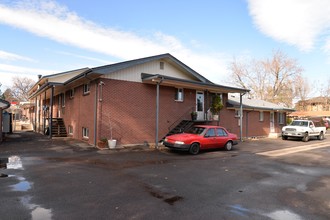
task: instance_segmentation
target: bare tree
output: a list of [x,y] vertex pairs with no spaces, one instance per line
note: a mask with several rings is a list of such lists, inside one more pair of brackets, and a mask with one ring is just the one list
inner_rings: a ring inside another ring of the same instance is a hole
[[330,78],[329,78],[326,86],[324,96],[330,98]]
[[[302,69],[298,64],[296,60],[290,58],[279,50],[274,52],[271,59],[246,61],[245,62],[234,60],[231,64],[231,79],[234,84],[251,90],[251,95],[256,98],[279,104],[283,104],[288,107],[292,107],[292,101],[297,94],[298,89],[308,92],[308,85],[304,78],[301,77]],[[296,78],[300,80],[300,85],[307,88],[299,88],[295,82]]]
[[324,97],[325,102],[326,101],[325,105],[326,103],[326,109],[329,110],[330,110],[330,77],[327,82],[327,84],[321,84],[320,93],[321,97]]
[[[250,89],[252,94],[257,97],[259,98],[263,98],[264,96],[265,87],[267,78],[264,71],[260,64],[262,64],[260,62],[253,60],[252,61],[248,63],[241,61],[234,60],[231,64],[232,75],[231,76],[231,83],[233,83],[237,86],[241,87],[245,89]],[[250,74],[253,72],[255,74]]]
[[302,77],[302,75],[300,74],[296,76],[294,80],[295,92],[295,97],[300,100],[303,101],[307,100],[311,91],[309,84],[306,78]]
[[3,95],[4,99],[11,102],[16,100],[17,99],[13,97],[11,89],[7,88],[3,93]]
[[309,99],[309,94],[311,93],[311,89],[310,87],[307,79],[301,76],[303,75],[300,74],[296,76],[294,82],[295,93],[295,97],[298,101],[299,100],[296,104],[295,109],[298,111],[307,111],[307,107],[309,104],[307,100]]
[[232,73],[231,78],[233,83],[237,86],[241,87],[247,90],[250,84],[249,72],[249,68],[248,64],[238,61],[235,59],[231,64],[231,69]]
[[13,84],[11,90],[11,95],[19,101],[28,101],[28,92],[36,82],[31,79],[26,77],[13,77],[12,82],[13,80]]

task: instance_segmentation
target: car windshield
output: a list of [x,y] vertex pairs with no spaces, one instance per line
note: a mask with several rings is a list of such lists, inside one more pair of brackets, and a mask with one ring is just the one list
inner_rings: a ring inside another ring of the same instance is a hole
[[291,125],[294,126],[298,126],[307,127],[308,126],[308,122],[306,121],[293,121]]
[[186,132],[187,133],[194,134],[198,134],[198,135],[202,134],[205,130],[207,128],[201,127],[193,127]]

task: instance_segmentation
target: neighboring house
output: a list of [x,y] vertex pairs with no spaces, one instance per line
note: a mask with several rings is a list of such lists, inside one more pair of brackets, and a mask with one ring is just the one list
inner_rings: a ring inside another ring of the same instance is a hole
[[[116,139],[119,145],[157,143],[167,134],[179,125],[183,127],[182,122],[192,123],[190,117],[192,111],[197,112],[197,120],[193,123],[216,124],[209,112],[213,96],[218,95],[222,96],[223,103],[227,102],[229,93],[237,93],[242,95],[250,91],[245,89],[218,85],[211,82],[171,55],[163,54],[94,68],[86,68],[40,77],[38,81],[29,92],[30,100],[34,105],[30,110],[28,117],[33,124],[34,130],[52,136],[67,135],[76,139],[81,139],[95,146],[102,137]],[[227,110],[222,110],[221,115],[224,119],[222,125],[239,134],[239,128],[233,125],[238,123],[235,117],[235,111]]]
[[[276,104],[261,100],[247,98],[243,96],[242,101],[243,115],[243,123],[242,132],[244,137],[256,137],[261,136],[276,137],[280,136],[281,132],[281,128],[286,125],[286,115],[294,111],[294,109],[286,108],[282,106]],[[228,98],[226,111],[235,111],[236,120],[229,119],[224,116],[222,122],[227,125],[227,128],[231,128],[235,131],[237,131],[237,127],[240,123],[239,119],[240,115],[240,99],[239,95],[229,94]]]
[[0,100],[0,120],[1,124],[0,129],[0,144],[3,140],[3,110],[4,110],[10,107],[10,103],[8,101],[1,99]]
[[291,114],[290,113],[290,117],[330,117],[330,98],[328,97],[317,97],[313,98],[310,98],[312,99],[298,101],[295,107],[297,111]]

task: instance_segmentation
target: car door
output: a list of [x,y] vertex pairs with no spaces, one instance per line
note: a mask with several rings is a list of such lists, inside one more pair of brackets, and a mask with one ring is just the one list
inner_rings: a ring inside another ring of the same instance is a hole
[[310,135],[313,136],[317,135],[319,132],[317,127],[315,127],[314,123],[311,121],[309,125],[310,131]]
[[222,128],[217,128],[216,131],[217,138],[216,136],[217,142],[217,147],[225,147],[223,146],[227,143],[228,139],[228,135],[227,132],[223,129]]
[[217,146],[217,141],[216,130],[213,128],[209,128],[206,132],[203,138],[203,140],[202,147],[206,149],[208,148],[212,148]]

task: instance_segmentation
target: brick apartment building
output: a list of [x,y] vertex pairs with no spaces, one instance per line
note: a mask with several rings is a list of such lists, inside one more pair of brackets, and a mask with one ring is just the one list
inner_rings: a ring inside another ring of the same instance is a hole
[[289,115],[292,117],[330,117],[330,98],[328,97],[313,97],[315,98],[310,98],[312,99],[298,101],[295,107],[296,110],[297,111]]
[[[242,135],[245,137],[258,137],[263,136],[274,137],[279,137],[281,134],[282,127],[286,125],[286,120],[287,114],[296,111],[293,109],[289,108],[276,104],[262,100],[253,99],[245,96],[242,98],[243,118],[243,126]],[[230,111],[235,110],[236,123],[239,124],[238,118],[239,114],[240,100],[238,95],[229,94],[227,104],[227,110]],[[231,123],[228,121],[234,121],[228,118],[226,123]]]
[[[248,129],[237,114],[241,106],[243,107],[242,101],[227,108],[228,98],[228,93],[235,93],[242,97],[249,90],[214,84],[168,53],[154,56],[92,68],[86,68],[40,77],[38,81],[29,92],[30,100],[34,104],[29,113],[34,130],[52,136],[58,135],[62,132],[73,138],[83,140],[95,146],[100,138],[115,139],[119,145],[157,143],[171,130],[184,121],[191,121],[191,111],[197,112],[197,120],[193,123],[216,124],[210,111],[212,96],[220,95],[225,106],[220,114],[220,123],[232,132],[242,135],[242,130]],[[250,132],[255,136],[267,136],[270,132],[270,123],[268,115],[275,109],[257,109],[258,116],[262,111],[263,121],[249,118],[249,128],[258,127],[257,132]],[[285,112],[284,109],[276,109]],[[276,126],[272,132],[276,132]],[[246,110],[251,112],[251,108]]]

